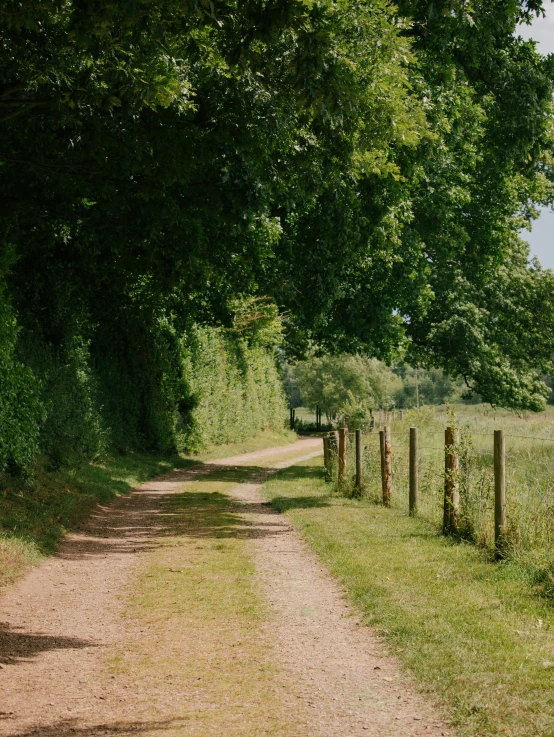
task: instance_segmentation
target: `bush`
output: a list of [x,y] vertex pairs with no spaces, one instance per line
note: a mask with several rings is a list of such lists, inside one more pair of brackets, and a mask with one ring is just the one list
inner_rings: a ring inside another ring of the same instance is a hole
[[0,293],[0,471],[28,478],[32,475],[33,464],[38,452],[40,424],[44,416],[44,409],[39,397],[39,383],[31,370],[18,361],[15,355],[15,346],[18,332],[13,314],[2,301]]

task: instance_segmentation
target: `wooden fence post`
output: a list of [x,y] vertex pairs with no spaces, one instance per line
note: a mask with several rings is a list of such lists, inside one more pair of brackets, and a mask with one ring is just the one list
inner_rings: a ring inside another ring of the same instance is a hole
[[414,517],[417,513],[418,491],[418,431],[416,427],[411,427],[409,437],[410,441],[409,446],[409,515]]
[[323,455],[324,463],[325,479],[327,482],[328,478],[329,454],[329,446],[328,439],[325,435],[323,438]]
[[338,473],[338,478],[339,486],[344,484],[346,480],[346,448],[347,428],[339,428],[339,445],[338,460],[339,464]]
[[380,432],[381,446],[382,483],[382,493],[384,506],[390,507],[392,495],[392,446],[391,441],[390,426],[385,426],[384,430]]
[[503,430],[496,430],[494,433],[494,472],[495,494],[495,549],[497,558],[503,558],[505,538],[504,537],[506,529],[506,501],[505,478],[505,439]]
[[356,447],[356,488],[360,490],[362,483],[362,432],[359,428],[355,431]]
[[289,418],[289,426],[291,431],[294,430],[293,410],[292,408],[291,408],[290,407]]
[[384,470],[385,466],[385,441],[384,430],[380,430],[379,433],[380,452],[381,470],[382,492],[384,491],[385,481],[385,474]]
[[444,500],[443,532],[445,535],[457,533],[459,524],[459,486],[458,475],[459,469],[458,446],[460,439],[460,430],[452,427],[447,427],[445,433],[445,477]]

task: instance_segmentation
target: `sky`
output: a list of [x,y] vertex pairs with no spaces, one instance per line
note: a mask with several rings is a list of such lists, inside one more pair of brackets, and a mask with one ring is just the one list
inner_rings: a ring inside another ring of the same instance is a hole
[[[530,243],[532,256],[537,256],[543,267],[554,269],[554,212],[547,208],[543,208],[539,219],[535,221],[531,232],[522,231],[521,236]],[[531,26],[524,25],[519,27],[518,34],[527,39],[531,38],[538,42],[537,47],[542,54],[554,53],[554,3],[546,0],[545,5],[546,17],[536,19]]]

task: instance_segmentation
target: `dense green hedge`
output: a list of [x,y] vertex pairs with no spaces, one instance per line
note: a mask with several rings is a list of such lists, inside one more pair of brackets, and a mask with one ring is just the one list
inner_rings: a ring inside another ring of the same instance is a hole
[[40,332],[16,327],[13,315],[6,309],[3,315],[0,358],[0,471],[29,476],[38,456],[42,455],[50,468],[73,465],[111,453],[197,451],[209,445],[247,439],[265,429],[282,427],[286,414],[285,398],[276,359],[273,334],[264,340],[254,327],[271,323],[273,316],[252,322],[246,334],[237,328],[191,326],[183,333],[164,313],[142,324],[135,319],[115,325],[99,327],[86,338],[75,331],[56,346]]
[[286,415],[286,407],[283,388],[273,353],[263,346],[257,345],[250,346],[244,339],[231,336],[225,331],[212,328],[195,327],[182,341],[184,377],[189,394],[185,415],[187,420],[180,433],[179,441],[181,446],[191,449],[199,449],[207,445],[232,442],[243,440],[267,428],[281,428]]

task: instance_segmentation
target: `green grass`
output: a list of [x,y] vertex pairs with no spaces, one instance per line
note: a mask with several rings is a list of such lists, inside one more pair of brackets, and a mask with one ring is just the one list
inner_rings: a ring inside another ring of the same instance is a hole
[[[393,506],[405,511],[408,501],[408,474],[409,426],[416,426],[419,431],[419,515],[439,528],[442,524],[444,480],[444,430],[449,423],[461,428],[461,469],[459,475],[461,506],[461,535],[494,556],[494,500],[493,435],[494,429],[503,429],[506,436],[506,488],[508,525],[505,552],[509,559],[525,570],[525,574],[554,598],[554,407],[549,407],[545,412],[517,414],[507,410],[493,409],[485,405],[454,405],[450,411],[445,408],[424,408],[420,411],[405,411],[403,421],[396,419],[391,421],[393,460]],[[364,434],[364,497],[377,502],[381,495],[380,478],[379,433]],[[353,471],[353,445],[347,452],[349,469]],[[346,494],[353,492],[351,487],[344,490]]]
[[[293,688],[280,669],[271,643],[266,636],[269,609],[258,588],[255,566],[247,543],[252,530],[241,516],[245,507],[229,498],[228,490],[256,474],[256,467],[213,470],[209,475],[186,484],[183,491],[166,502],[168,526],[155,548],[150,550],[126,599],[126,616],[133,633],[125,639],[124,646],[111,654],[108,665],[113,675],[124,679],[132,692],[141,696],[134,716],[145,721],[156,720],[165,724],[164,733],[168,737],[218,737],[230,734],[242,737],[269,735],[276,737],[296,737],[303,732],[299,723],[303,707],[296,705],[293,711],[283,695]],[[137,628],[148,635],[136,637]]]
[[438,535],[435,525],[421,519],[411,519],[401,508],[385,509],[366,499],[348,499],[330,493],[330,485],[324,484],[320,458],[281,472],[264,487],[266,495],[279,510],[286,512],[346,589],[368,624],[376,628],[434,701],[443,707],[460,735],[467,737],[551,737],[554,731],[554,607],[527,584],[516,565],[490,563],[482,549],[467,543],[454,543]]
[[97,504],[107,503],[116,496],[128,493],[137,485],[177,467],[184,467],[211,458],[236,455],[292,442],[297,437],[291,433],[264,432],[258,436],[237,444],[220,446],[196,457],[171,457],[155,455],[135,454],[107,459],[100,463],[84,464],[78,468],[51,472],[39,467],[32,486],[25,486],[4,478],[0,485],[0,587],[15,580],[27,567],[55,551],[66,532],[76,529],[90,514]]

